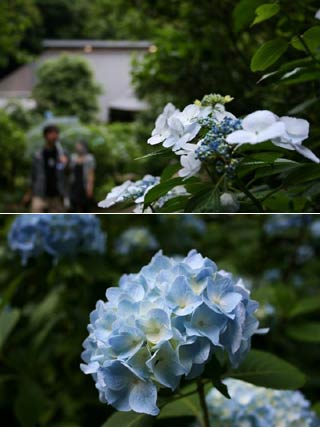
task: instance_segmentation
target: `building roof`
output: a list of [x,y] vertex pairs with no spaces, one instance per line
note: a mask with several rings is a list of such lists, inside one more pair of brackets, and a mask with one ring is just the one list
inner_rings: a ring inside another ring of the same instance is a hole
[[99,40],[82,39],[82,40],[66,40],[44,39],[43,42],[43,47],[49,49],[82,49],[88,46],[97,49],[147,49],[153,44],[148,41],[133,41]]

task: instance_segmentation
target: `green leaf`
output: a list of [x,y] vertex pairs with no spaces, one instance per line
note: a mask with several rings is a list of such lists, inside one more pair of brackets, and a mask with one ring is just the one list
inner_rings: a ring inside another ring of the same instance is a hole
[[293,390],[302,387],[305,382],[305,376],[295,367],[289,363],[267,352],[256,350],[252,350],[240,367],[229,374],[230,377],[239,379],[252,384],[259,386],[276,389]]
[[280,12],[280,7],[279,3],[268,3],[262,5],[257,8],[255,12],[256,14],[257,15],[252,24],[252,26],[267,20],[278,14],[279,10]]
[[249,26],[255,16],[255,11],[257,7],[263,3],[263,0],[240,0],[235,7],[232,14],[234,30],[238,32]]
[[161,178],[161,182],[167,181],[168,180],[181,169],[181,165],[179,163],[175,163],[167,166],[162,173]]
[[151,188],[145,196],[144,201],[145,206],[147,206],[153,202],[158,200],[160,197],[164,196],[171,190],[175,187],[181,184],[183,180],[181,177],[177,177],[166,181],[161,182],[158,185]]
[[41,420],[41,416],[46,410],[48,406],[48,402],[44,395],[44,391],[38,384],[33,381],[26,379],[21,381],[18,394],[15,401],[14,407],[16,416],[18,420],[22,426],[37,426],[42,425]]
[[4,308],[0,313],[0,349],[2,348],[6,340],[17,323],[20,317],[20,310],[15,308],[16,309],[8,309]]
[[214,190],[212,185],[204,186],[204,188],[195,194],[188,202],[185,208],[185,212],[194,212],[199,213],[206,212],[220,212],[221,208],[219,195],[217,191]]
[[299,166],[289,173],[285,181],[285,185],[291,184],[295,185],[301,183],[303,183],[320,178],[320,165],[311,163],[309,164],[304,164]]
[[317,97],[313,97],[311,98],[306,100],[292,108],[288,113],[290,115],[292,115],[300,113],[306,110],[313,105],[318,102],[319,102],[319,98]]
[[136,427],[143,427],[152,426],[153,420],[154,422],[154,417],[144,414],[137,413],[132,411],[128,412],[116,412],[111,415],[103,425],[103,426],[108,427],[131,427],[129,426]]
[[254,72],[258,71],[262,71],[268,68],[278,60],[286,51],[288,47],[287,41],[281,38],[276,38],[265,43],[256,51],[251,61],[251,70]]
[[[316,52],[320,47],[320,27],[319,25],[309,28],[302,36],[301,34],[301,38],[303,41],[312,52]],[[292,45],[295,49],[303,51],[308,52],[304,45],[298,36],[296,36],[292,38],[291,43]]]
[[167,155],[171,154],[172,152],[171,150],[165,149],[162,149],[155,151],[140,157],[133,159],[136,160],[143,160],[152,157]]
[[186,397],[172,401],[165,405],[161,411],[158,417],[160,419],[176,417],[191,416],[197,417],[198,419],[202,419],[201,408],[198,394],[196,391],[195,393]]
[[311,297],[305,298],[299,301],[297,305],[293,307],[288,316],[291,318],[293,318],[297,316],[302,315],[309,313],[311,313],[315,311],[320,310],[320,296],[313,296]]
[[158,212],[163,213],[172,213],[183,212],[187,202],[189,198],[189,196],[178,196],[176,197],[171,199],[166,202],[161,208]]
[[312,410],[320,417],[320,401],[318,401],[312,406]]
[[316,343],[320,343],[320,322],[305,322],[298,324],[294,325],[294,324],[287,327],[286,330],[287,335],[293,339],[298,341]]

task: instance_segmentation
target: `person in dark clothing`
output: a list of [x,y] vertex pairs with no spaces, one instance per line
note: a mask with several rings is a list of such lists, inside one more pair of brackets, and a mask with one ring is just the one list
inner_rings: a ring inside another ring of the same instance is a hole
[[76,143],[75,149],[75,153],[71,155],[70,170],[71,183],[70,196],[71,208],[73,212],[89,212],[91,207],[93,204],[93,197],[95,174],[95,159],[93,155],[89,153],[88,146],[85,141],[80,141]]
[[52,212],[56,213],[64,211],[63,200],[65,193],[64,189],[65,183],[65,171],[69,161],[59,142],[59,129],[54,125],[47,125],[42,132],[45,140],[45,144],[44,148],[36,152],[33,157],[32,166],[31,190],[26,195],[24,199],[25,204],[31,198],[31,211],[35,213]]

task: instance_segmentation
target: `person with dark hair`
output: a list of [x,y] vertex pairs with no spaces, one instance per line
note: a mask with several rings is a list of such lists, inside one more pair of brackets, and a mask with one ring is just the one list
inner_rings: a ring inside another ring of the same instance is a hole
[[65,195],[65,171],[69,161],[67,156],[62,147],[59,141],[59,128],[54,125],[46,125],[43,130],[43,134],[45,141],[45,146],[34,154],[32,161],[31,191],[24,197],[24,202],[28,202],[27,199],[31,200],[31,211],[35,213],[51,212],[55,213],[60,212],[64,212],[63,199]]
[[75,146],[75,153],[71,154],[70,169],[70,200],[72,212],[89,212],[92,204],[93,206],[93,198],[95,174],[95,159],[93,155],[89,153],[88,144],[84,141],[78,141]]

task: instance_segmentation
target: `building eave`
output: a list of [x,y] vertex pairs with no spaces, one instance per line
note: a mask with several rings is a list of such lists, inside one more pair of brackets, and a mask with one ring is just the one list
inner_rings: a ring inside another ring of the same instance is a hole
[[133,41],[99,40],[84,39],[80,40],[64,40],[46,39],[41,43],[45,49],[83,49],[88,46],[89,46],[95,49],[139,49],[146,50],[153,44],[149,41],[144,41],[146,40],[138,41]]

